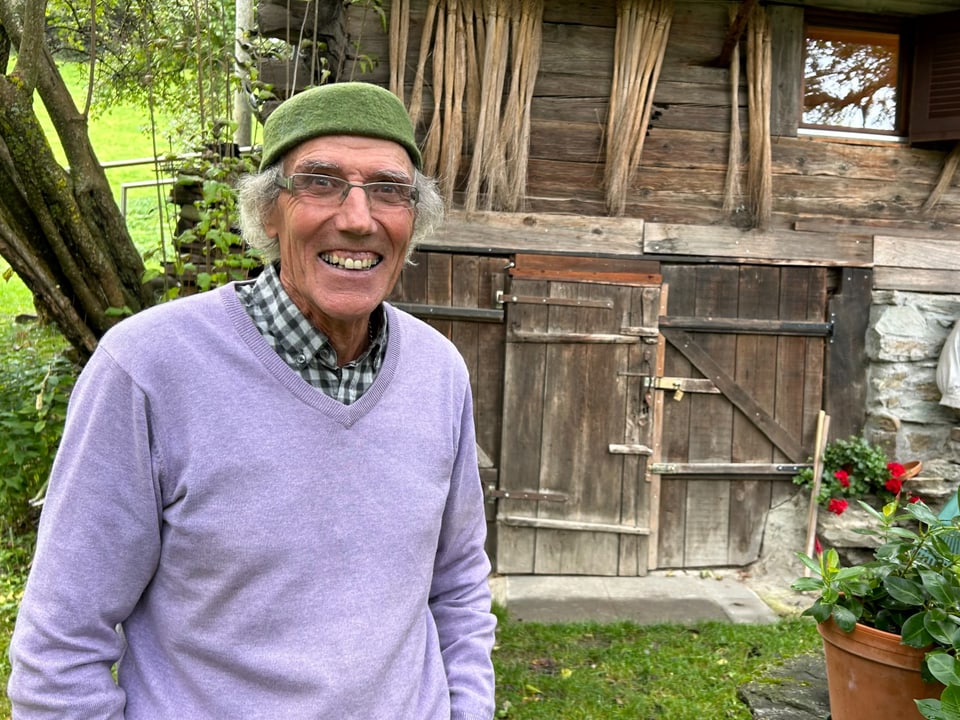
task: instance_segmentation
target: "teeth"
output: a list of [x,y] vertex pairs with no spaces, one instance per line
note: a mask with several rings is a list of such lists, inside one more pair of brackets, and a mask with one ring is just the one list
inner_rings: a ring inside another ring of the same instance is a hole
[[380,262],[380,258],[367,258],[361,259],[347,258],[343,258],[335,253],[323,253],[320,258],[326,263],[349,270],[363,270],[371,268]]

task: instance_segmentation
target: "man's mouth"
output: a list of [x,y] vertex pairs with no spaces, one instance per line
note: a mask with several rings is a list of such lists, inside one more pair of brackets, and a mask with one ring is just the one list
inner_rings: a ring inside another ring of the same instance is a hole
[[374,257],[356,258],[342,257],[336,253],[321,253],[320,258],[326,263],[338,268],[350,270],[366,270],[371,268],[380,263],[382,258],[378,256]]

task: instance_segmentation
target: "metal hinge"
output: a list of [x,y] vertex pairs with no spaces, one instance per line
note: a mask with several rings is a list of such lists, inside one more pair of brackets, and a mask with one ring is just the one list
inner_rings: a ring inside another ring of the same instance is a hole
[[568,501],[569,496],[563,493],[547,492],[512,491],[493,488],[488,487],[485,494],[489,497],[516,500],[526,500],[556,502],[564,503]]
[[531,296],[527,296],[508,294],[501,291],[496,292],[496,300],[497,304],[511,303],[524,304],[550,305],[580,307],[589,307],[607,309],[613,309],[613,302],[609,300],[595,300],[555,297]]

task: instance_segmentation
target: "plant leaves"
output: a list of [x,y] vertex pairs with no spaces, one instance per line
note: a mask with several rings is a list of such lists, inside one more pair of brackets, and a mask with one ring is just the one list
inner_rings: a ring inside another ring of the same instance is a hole
[[928,653],[925,657],[925,662],[930,673],[939,681],[945,685],[949,686],[951,685],[960,687],[960,660],[958,660],[943,650],[935,650]]
[[884,579],[883,584],[885,589],[891,597],[900,602],[910,605],[918,606],[923,604],[925,597],[922,585],[918,582],[901,577],[889,575]]
[[901,631],[901,639],[902,643],[911,647],[922,648],[929,646],[934,640],[926,628],[925,624],[926,610],[913,615],[904,622]]
[[960,720],[960,687],[954,685],[950,685],[944,690],[941,696],[941,713],[943,720]]
[[924,621],[924,627],[938,644],[949,646],[952,644],[957,632],[958,622],[956,618],[949,615],[942,608],[932,608],[925,614]]
[[839,605],[833,607],[831,615],[838,626],[846,632],[851,632],[856,624],[858,619],[856,615],[848,609]]
[[929,595],[940,604],[949,606],[956,603],[956,599],[951,591],[950,585],[946,578],[940,573],[925,569],[920,569],[919,572],[922,582],[924,588]]

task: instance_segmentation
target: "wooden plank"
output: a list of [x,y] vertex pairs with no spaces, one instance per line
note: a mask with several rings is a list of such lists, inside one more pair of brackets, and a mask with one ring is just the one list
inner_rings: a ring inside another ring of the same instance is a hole
[[[771,490],[769,483],[751,479],[736,479],[731,484],[730,528],[727,563],[742,566],[758,560],[766,512],[770,508]],[[736,352],[735,381],[772,416],[777,389],[775,384],[777,338],[766,335],[736,335]],[[738,317],[747,321],[779,323],[778,306],[780,287],[780,272],[777,267],[741,266],[740,271],[738,296]],[[731,458],[735,464],[773,459],[773,448],[770,442],[749,418],[741,413],[734,413]]]
[[[800,438],[801,444],[807,447],[805,429],[810,410],[819,411],[822,383],[818,375],[822,366],[819,362],[807,372],[808,347],[813,346],[813,352],[822,355],[823,341],[796,336],[783,336],[778,338],[776,353],[776,373],[774,381],[777,391],[774,410],[774,418],[791,436]],[[822,285],[823,271],[804,268],[782,268],[778,309],[779,317],[788,320],[805,320],[809,318],[824,318],[825,310],[822,306],[824,301],[811,294],[810,287],[818,284],[813,280],[818,277]],[[774,485],[770,505],[776,505],[787,500],[797,492],[796,488],[789,480]],[[774,460],[785,461],[786,457],[778,448],[774,448]],[[808,308],[810,301],[817,303],[817,307]],[[805,400],[809,395],[810,401]]]
[[913,270],[906,272],[899,267],[875,266],[873,274],[873,288],[878,289],[884,289],[931,293],[954,294],[960,286],[960,270]]
[[537,255],[519,252],[514,259],[514,266],[509,270],[512,277],[553,280],[595,282],[622,285],[646,286],[660,283],[659,262],[652,260],[617,258],[589,257],[580,256],[576,257],[552,255]]
[[[504,398],[501,443],[501,467],[499,480],[501,487],[540,492],[541,436],[544,409],[546,346],[533,344],[507,346],[504,363]],[[498,541],[497,570],[503,573],[534,573],[536,530],[498,525]],[[547,306],[514,305],[507,308],[508,321],[529,330],[547,330]],[[537,516],[537,503],[533,501],[504,500],[499,505],[502,514]],[[513,282],[512,289],[535,294],[547,294],[549,290],[547,282]]]
[[[481,354],[475,377],[477,398],[474,410],[477,421],[477,441],[488,451],[499,467],[503,393],[505,338],[506,324],[479,323],[478,345]],[[481,258],[479,272],[480,288],[478,294],[481,304],[490,308],[496,290],[501,288],[505,277],[502,271],[504,260],[497,258]]]
[[[507,526],[551,529],[551,530],[578,531],[572,534],[565,534],[568,538],[579,537],[581,532],[612,534],[641,535],[649,535],[649,529],[630,525],[626,525],[536,517],[500,515],[498,519]],[[570,574],[594,574],[587,565],[581,565],[580,568],[589,568],[579,570],[575,567],[567,566],[564,571]]]
[[[543,431],[541,437],[541,489],[564,493],[579,499],[574,507],[541,503],[536,517],[589,522],[612,523],[619,519],[621,470],[621,461],[605,452],[611,437],[623,436],[624,397],[615,383],[626,353],[616,344],[547,344]],[[570,533],[559,530],[541,529],[537,531],[536,572],[611,575],[617,575],[619,540],[609,533],[587,532]],[[611,323],[610,312],[599,308],[553,305],[548,308],[548,333],[557,335],[582,334],[589,328],[607,329]],[[551,282],[549,296],[595,299],[610,297],[612,288],[581,283]]]
[[[651,530],[651,535],[648,542],[648,551],[647,568],[659,567],[660,510],[662,497],[662,485],[660,475],[654,474],[647,469],[646,477],[647,485],[647,499],[646,512]],[[652,400],[652,409],[650,413],[649,442],[653,449],[652,461],[662,460],[663,452],[662,435],[664,427],[663,416],[664,398],[662,393],[654,393]],[[652,321],[666,314],[668,303],[669,289],[668,285],[661,285],[656,304],[652,303],[648,311],[643,314]],[[655,373],[659,375],[663,374],[665,364],[666,342],[661,334],[657,339],[654,366]],[[651,405],[650,398],[645,396],[644,400],[649,407]]]
[[771,96],[772,104],[770,116],[771,135],[779,137],[790,136],[795,137],[802,113],[802,93],[804,45],[803,8],[779,5],[767,6],[772,34],[771,41],[771,66],[777,69],[772,78],[773,82]]
[[869,266],[872,262],[872,244],[870,238],[861,236],[844,236],[828,237],[785,231],[743,231],[729,227],[708,227],[651,223],[647,223],[644,229],[643,247],[645,253],[677,255],[709,255],[740,259],[761,258],[778,258],[785,263],[806,262],[821,265],[842,265]]
[[[647,461],[654,451],[649,445],[652,438],[652,409],[648,403],[639,375],[651,373],[655,369],[657,332],[655,324],[659,313],[660,286],[656,285],[640,288],[629,288],[626,320],[631,323],[651,324],[654,331],[653,341],[629,348],[627,356],[627,375],[621,376],[626,400],[622,444],[611,443],[608,450],[615,452],[614,448],[627,450],[631,453],[623,458],[622,467],[620,524],[651,527],[653,516],[650,510],[650,489],[647,480]],[[626,536],[621,538],[619,551],[618,574],[623,576],[646,575],[649,567],[650,543],[649,536]]]
[[[430,304],[443,305],[450,305],[452,296],[452,256],[444,253],[431,253],[426,257],[427,275],[427,293],[426,302]],[[452,332],[452,322],[443,320],[432,320],[428,323],[450,339]]]
[[518,252],[534,252],[563,253],[583,256],[614,257],[625,254],[640,256],[644,222],[642,219],[614,218],[528,213],[502,213],[492,212],[470,213],[451,211],[441,229],[420,247],[424,249],[439,250],[455,248],[466,252],[507,254]]
[[[607,333],[537,332],[530,332],[514,329],[511,325],[507,333],[507,342],[519,343],[568,344],[574,343],[581,344],[634,345],[641,343],[637,335],[630,335]],[[569,309],[577,309],[577,305],[571,305]],[[563,306],[557,305],[551,305],[555,309]]]
[[[684,546],[685,567],[693,567],[722,564],[726,563],[730,517],[730,484],[689,479],[685,511],[687,518]],[[688,397],[691,407],[690,444],[690,462],[730,462],[734,409],[730,399],[717,395],[690,395],[684,396],[684,402]],[[698,266],[695,314],[706,317],[736,317],[738,300],[737,291],[738,267],[731,266]],[[735,340],[733,336],[707,333],[698,337],[702,349],[710,357],[714,369],[732,375],[735,368]],[[711,378],[722,391],[729,389],[716,382],[715,378],[681,347],[681,351],[705,377]],[[664,335],[671,343],[676,331],[661,329]]]
[[737,385],[735,381],[719,364],[712,356],[709,349],[694,339],[692,335],[683,331],[664,329],[663,333],[671,343],[687,357],[695,367],[718,386],[726,397],[745,414],[751,417],[769,439],[773,442],[794,462],[800,462],[805,453],[798,441],[783,430],[770,415],[756,400]]
[[[661,479],[660,486],[660,503],[658,527],[656,567],[684,567],[684,540],[687,518],[685,513],[688,482],[684,479]],[[659,408],[662,420],[659,431],[661,454],[657,460],[664,462],[684,462],[689,460],[690,412],[690,403],[661,400]],[[667,315],[694,315],[696,308],[697,265],[664,265],[663,270],[668,300]],[[664,351],[663,374],[674,376],[693,376],[694,372],[691,363],[672,345],[665,343]],[[657,393],[657,397],[662,399],[662,394]]]
[[830,427],[835,437],[847,437],[860,434],[864,426],[867,390],[867,361],[865,349],[865,339],[869,322],[872,285],[872,272],[868,270],[849,268],[842,271],[839,291],[830,298],[828,312],[836,319],[833,337],[828,345],[825,363],[825,396],[824,409],[830,420]]
[[910,269],[944,270],[955,271],[960,270],[960,241],[955,238],[949,239],[934,239],[918,237],[909,238],[880,235],[875,235],[873,240],[874,246],[874,261],[876,265],[899,267],[902,271]]
[[[713,332],[744,334],[787,335],[797,335],[828,336],[832,330],[832,323],[791,320],[750,318],[725,318],[668,317],[660,319],[660,327]],[[767,268],[775,272],[780,272],[775,268]],[[760,266],[744,266],[757,268]]]

